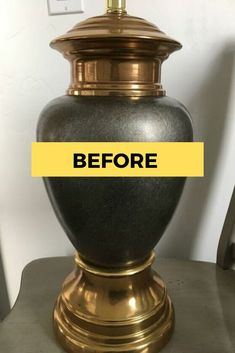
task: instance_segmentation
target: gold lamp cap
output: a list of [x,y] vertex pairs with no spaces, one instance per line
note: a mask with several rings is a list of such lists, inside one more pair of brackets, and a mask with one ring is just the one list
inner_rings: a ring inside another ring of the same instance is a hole
[[163,61],[173,52],[181,48],[181,44],[177,41],[168,36],[153,24],[141,18],[130,16],[126,13],[126,0],[107,0],[107,11],[105,15],[93,17],[77,24],[69,31],[65,34],[57,38],[51,42],[51,47],[63,53],[66,58],[79,53],[92,55],[99,54],[107,54],[107,51],[114,53],[117,49],[127,54],[128,49],[130,54],[135,50],[136,53],[148,55],[153,55],[160,58]]
[[106,14],[90,18],[78,24],[65,34],[57,38],[51,42],[51,47],[56,49],[62,53],[66,59],[70,60],[72,73],[70,86],[67,92],[71,95],[111,95],[140,96],[150,96],[154,95],[161,96],[165,95],[165,91],[161,84],[161,64],[173,52],[181,48],[181,44],[168,36],[153,24],[139,17],[129,16],[126,12],[126,0],[107,0],[107,9]]

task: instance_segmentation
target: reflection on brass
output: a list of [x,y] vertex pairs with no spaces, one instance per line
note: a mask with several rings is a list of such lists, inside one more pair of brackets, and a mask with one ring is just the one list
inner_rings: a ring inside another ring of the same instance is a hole
[[68,94],[73,95],[122,95],[124,94],[128,96],[145,96],[154,95],[161,96],[165,94],[161,84],[158,83],[160,74],[160,65],[159,61],[142,61],[138,59],[128,60],[114,60],[106,58],[108,59],[90,60],[85,61],[75,60],[73,63],[73,74],[72,82],[68,91]]
[[107,13],[104,15],[90,18],[78,24],[74,28],[64,35],[52,41],[51,46],[60,51],[71,64],[71,83],[67,93],[70,95],[80,95],[99,96],[108,95],[137,97],[142,96],[164,96],[165,92],[161,84],[161,64],[173,52],[181,48],[180,43],[169,37],[157,27],[143,19],[127,15],[125,9],[125,0],[107,0]]
[[68,352],[79,353],[128,352],[133,353],[156,353],[169,339],[173,331],[174,319],[173,307],[167,294],[164,282],[151,268],[151,264],[154,258],[153,253],[145,262],[124,270],[99,269],[88,264],[77,255],[76,260],[76,268],[66,280],[54,310],[54,324],[56,333],[60,342]]

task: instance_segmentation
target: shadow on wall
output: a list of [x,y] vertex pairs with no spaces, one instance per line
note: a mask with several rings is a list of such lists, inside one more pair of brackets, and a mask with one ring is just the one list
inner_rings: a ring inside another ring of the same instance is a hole
[[228,51],[227,47],[232,49],[235,45],[228,45],[218,57],[205,79],[203,84],[198,90],[197,94],[188,102],[184,102],[193,117],[194,135],[195,141],[205,141],[205,178],[192,178],[188,180],[179,206],[161,242],[159,247],[161,255],[170,257],[193,258],[193,252],[195,244],[199,235],[200,227],[210,194],[216,171],[224,133],[226,125],[228,106],[230,95],[231,80],[234,63],[234,51]]
[[1,245],[0,248],[0,321],[4,319],[6,317],[10,310],[10,305],[7,288],[6,283],[4,270],[1,253]]

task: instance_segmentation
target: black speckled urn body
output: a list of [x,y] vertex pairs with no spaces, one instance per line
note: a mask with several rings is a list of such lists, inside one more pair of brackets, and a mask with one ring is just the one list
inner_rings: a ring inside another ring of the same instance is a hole
[[[45,179],[46,188],[57,216],[69,238],[81,256],[87,261],[97,266],[108,267],[125,267],[132,263],[138,263],[144,260],[159,241],[171,218],[177,205],[185,182],[185,178],[114,178],[71,178],[55,177]],[[181,142],[192,141],[192,128],[188,112],[180,103],[173,99],[166,97],[142,97],[135,99],[128,97],[76,97],[64,96],[53,101],[44,109],[41,115],[38,127],[38,141],[43,142],[169,142]]]

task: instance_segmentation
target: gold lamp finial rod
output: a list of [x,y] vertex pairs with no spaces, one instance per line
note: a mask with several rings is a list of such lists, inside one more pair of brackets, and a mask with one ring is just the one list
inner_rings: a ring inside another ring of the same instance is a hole
[[107,0],[107,13],[118,13],[125,14],[126,12],[126,0]]

